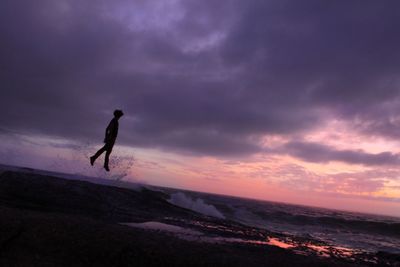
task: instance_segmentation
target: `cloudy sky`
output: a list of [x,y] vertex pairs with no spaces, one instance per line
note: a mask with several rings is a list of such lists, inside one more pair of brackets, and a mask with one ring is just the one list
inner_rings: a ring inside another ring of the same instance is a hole
[[[169,0],[161,1],[135,0],[39,0],[2,0],[0,4],[0,75],[1,87],[0,110],[0,159],[2,163],[65,171],[75,173],[87,170],[87,156],[100,147],[105,128],[116,108],[122,109],[126,115],[120,120],[120,134],[112,156],[124,166],[120,172],[128,172],[124,179],[159,185],[278,201],[400,216],[400,33],[400,1],[249,0]],[[128,161],[135,158],[132,168]]]

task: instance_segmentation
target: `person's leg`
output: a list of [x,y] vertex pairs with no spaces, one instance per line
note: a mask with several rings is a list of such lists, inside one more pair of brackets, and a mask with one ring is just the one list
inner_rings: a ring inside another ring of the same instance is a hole
[[109,171],[109,157],[112,151],[113,145],[114,144],[111,144],[107,146],[106,151],[104,165],[104,169],[105,167],[106,171]]
[[95,155],[94,155],[91,157],[90,158],[91,165],[93,165],[95,161],[103,152],[107,150],[107,144],[106,144],[96,152]]

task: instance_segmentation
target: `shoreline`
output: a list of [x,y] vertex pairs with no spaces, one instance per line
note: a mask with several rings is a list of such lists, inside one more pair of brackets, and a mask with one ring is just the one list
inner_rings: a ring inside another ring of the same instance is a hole
[[[356,253],[349,255],[349,251],[343,248],[332,248],[303,237],[291,237],[224,219],[210,217],[173,205],[167,201],[168,194],[147,189],[135,190],[91,183],[86,181],[73,180],[19,171],[3,171],[0,176],[0,266],[7,266],[176,266],[341,266],[395,266],[400,260],[400,255],[385,253]],[[121,223],[132,223],[136,225],[121,225]]]

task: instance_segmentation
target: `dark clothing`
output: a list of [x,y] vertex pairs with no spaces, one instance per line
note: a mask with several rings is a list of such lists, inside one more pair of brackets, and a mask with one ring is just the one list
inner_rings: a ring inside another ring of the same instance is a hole
[[106,143],[102,148],[98,150],[94,156],[92,157],[94,162],[103,152],[107,151],[106,152],[105,157],[104,166],[108,166],[109,161],[109,157],[111,153],[113,148],[114,142],[108,142],[110,143]]
[[110,122],[106,129],[105,137],[104,142],[105,143],[113,143],[114,145],[117,136],[118,134],[118,119],[114,118],[110,121]]
[[109,157],[111,153],[116,140],[116,138],[118,134],[118,120],[117,118],[113,118],[110,122],[106,129],[105,137],[104,141],[105,145],[100,149],[97,151],[95,155],[91,157],[91,161],[92,165],[95,160],[104,152],[106,152],[105,157],[104,166],[108,168],[105,168],[108,170]]

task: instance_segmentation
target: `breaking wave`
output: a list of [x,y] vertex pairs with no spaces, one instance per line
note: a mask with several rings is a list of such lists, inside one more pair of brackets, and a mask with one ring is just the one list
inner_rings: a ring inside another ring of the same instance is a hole
[[223,214],[219,211],[212,205],[206,204],[203,199],[198,198],[194,200],[183,193],[180,192],[171,194],[170,199],[168,200],[171,204],[195,211],[202,214],[206,215],[223,219],[225,218]]

